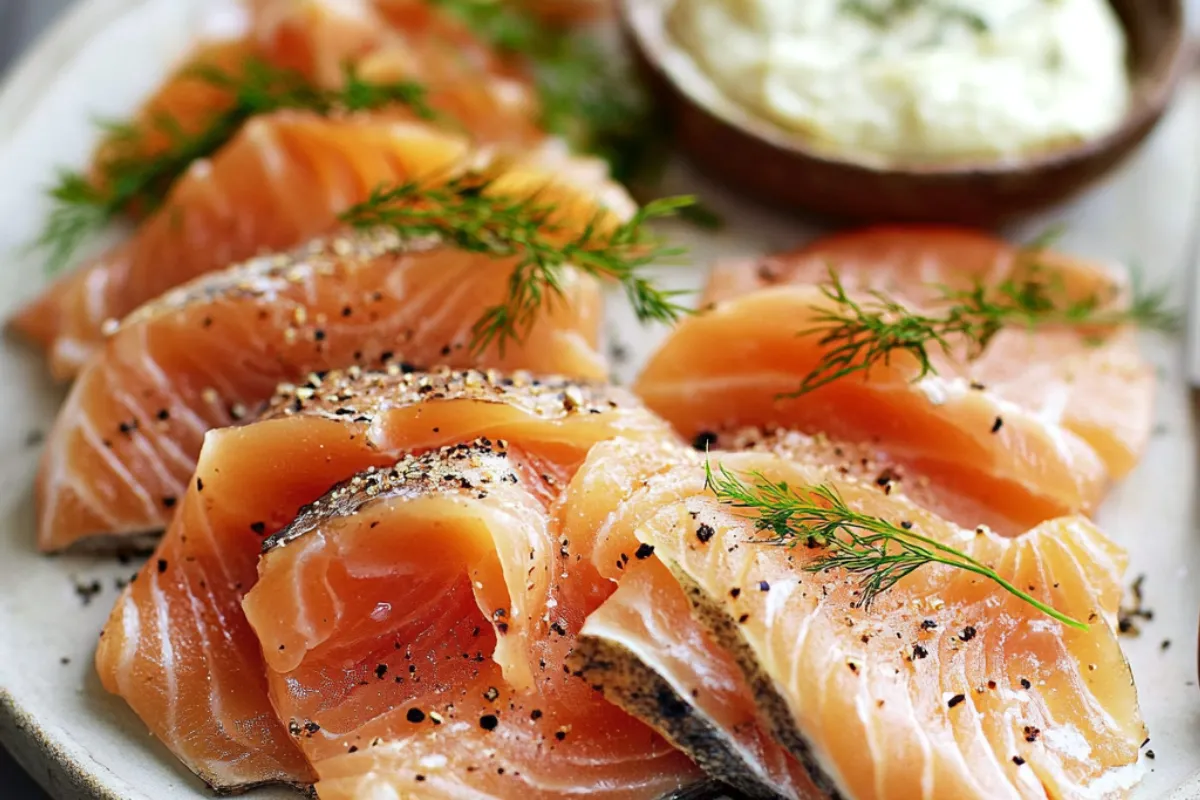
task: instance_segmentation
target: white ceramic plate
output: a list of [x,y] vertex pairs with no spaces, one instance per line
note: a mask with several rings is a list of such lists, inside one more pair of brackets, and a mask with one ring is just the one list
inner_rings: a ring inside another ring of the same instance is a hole
[[[135,565],[80,556],[45,558],[35,553],[31,488],[38,450],[30,435],[48,430],[61,394],[45,378],[37,357],[7,341],[0,354],[0,738],[55,797],[155,800],[209,796],[204,788],[156,743],[122,702],[105,694],[90,666],[96,636],[116,595],[114,580],[129,576]],[[46,209],[40,194],[58,164],[81,165],[93,141],[92,117],[125,115],[180,54],[214,9],[214,0],[84,0],[19,64],[0,93],[0,312],[5,316],[43,282],[41,266],[20,250],[35,234]],[[1137,797],[1157,799],[1177,790],[1200,765],[1200,690],[1196,686],[1197,609],[1200,605],[1200,546],[1194,534],[1195,455],[1191,400],[1180,379],[1180,343],[1147,341],[1147,350],[1160,366],[1163,384],[1158,403],[1159,427],[1143,465],[1111,496],[1100,521],[1132,554],[1131,576],[1146,573],[1146,601],[1157,613],[1140,638],[1126,640],[1156,752]],[[1107,184],[1080,201],[1014,233],[1025,236],[1055,219],[1068,222],[1064,246],[1086,255],[1139,262],[1153,280],[1173,280],[1182,301],[1184,264],[1200,196],[1200,83],[1193,81],[1147,147]],[[680,226],[670,232],[691,244],[700,265],[720,256],[791,247],[817,231],[730,198],[678,167],[669,175],[669,191],[700,191],[729,223],[720,235],[704,235]],[[663,332],[639,330],[618,301],[610,317],[611,334],[632,356],[618,370],[626,380]],[[671,284],[698,287],[704,270],[674,268],[664,273]],[[75,587],[99,581],[100,592],[85,606]],[[297,797],[287,791],[263,791],[254,797]],[[1179,797],[1200,797],[1200,786],[1179,789]]]

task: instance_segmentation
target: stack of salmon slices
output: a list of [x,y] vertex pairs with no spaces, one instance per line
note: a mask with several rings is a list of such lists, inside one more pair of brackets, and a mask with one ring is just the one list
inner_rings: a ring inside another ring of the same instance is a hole
[[[536,92],[523,66],[497,54],[436,2],[254,0],[245,38],[204,46],[142,109],[141,159],[172,147],[154,121],[168,114],[193,133],[240,100],[197,76],[197,65],[237,72],[265,62],[322,87],[404,80],[428,87],[421,102],[321,113],[287,108],[248,118],[216,152],[183,170],[156,207],[124,207],[137,232],[58,280],[11,322],[72,386],[44,452],[37,480],[38,545],[47,552],[151,541],[156,549],[114,606],[95,657],[101,679],[189,769],[220,793],[274,783],[314,789],[319,798],[858,798],[1104,798],[1125,796],[1140,778],[1139,746],[1146,736],[1131,675],[1113,630],[1127,557],[1090,519],[1111,484],[1134,468],[1149,435],[1153,379],[1124,316],[1130,288],[1106,269],[1040,248],[1035,252],[966,230],[885,227],[838,235],[785,255],[717,264],[697,310],[677,325],[629,390],[611,386],[599,344],[605,301],[595,253],[622,245],[641,212],[598,162],[565,154],[539,129]],[[936,326],[950,311],[998,286],[1052,323]],[[543,209],[507,244],[479,235],[480,219],[437,205],[448,195],[511,215]],[[390,189],[417,193],[406,229],[382,212],[367,225],[346,216]],[[922,348],[911,339],[867,355],[898,319],[938,331]],[[536,270],[547,281],[505,337],[506,308]],[[535,2],[553,20],[590,15],[600,3]],[[111,142],[100,148],[92,181],[103,184]],[[1061,315],[1030,292],[1051,286]],[[572,257],[550,263],[538,236]],[[848,337],[867,344],[838,362]]]

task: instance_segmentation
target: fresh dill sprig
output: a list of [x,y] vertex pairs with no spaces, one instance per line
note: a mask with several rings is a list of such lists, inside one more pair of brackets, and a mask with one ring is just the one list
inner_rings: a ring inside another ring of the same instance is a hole
[[549,25],[535,15],[512,4],[490,0],[435,0],[436,4],[459,18],[478,36],[500,52],[528,63],[541,101],[542,125],[549,133],[562,136],[578,151],[594,154],[608,161],[614,178],[623,183],[648,183],[646,175],[664,160],[668,145],[667,128],[619,53],[610,52],[586,33]]
[[775,482],[756,472],[749,475],[753,483],[747,483],[722,465],[715,473],[710,462],[705,461],[706,486],[720,502],[733,508],[755,512],[757,529],[770,533],[775,543],[793,547],[799,545],[826,551],[803,568],[814,573],[842,569],[859,576],[860,595],[855,605],[865,608],[904,577],[929,564],[941,564],[974,573],[987,579],[1056,620],[1085,631],[1088,626],[1060,612],[1018,588],[987,566],[963,552],[880,518],[860,513],[851,508],[832,485],[811,486],[803,493],[796,492],[785,481]]
[[117,216],[134,208],[144,213],[159,208],[173,184],[193,162],[214,155],[251,117],[283,109],[306,109],[325,115],[337,110],[358,111],[402,103],[422,118],[434,118],[434,113],[427,103],[423,86],[405,81],[378,83],[364,80],[348,68],[343,85],[337,90],[317,88],[300,74],[251,59],[237,75],[211,66],[197,66],[183,73],[225,90],[232,96],[228,107],[212,116],[197,133],[184,132],[175,118],[163,114],[149,121],[154,130],[165,135],[169,143],[163,151],[150,154],[142,153],[143,139],[134,123],[104,122],[99,125],[108,135],[108,150],[101,155],[95,180],[77,172],[63,171],[47,193],[54,203],[45,226],[33,247],[46,252],[50,272],[62,267],[85,240]]
[[829,283],[821,286],[822,293],[832,302],[832,307],[815,307],[814,324],[798,335],[818,335],[823,352],[820,361],[789,397],[795,397],[881,364],[887,365],[895,353],[906,353],[917,361],[916,381],[936,372],[931,355],[938,350],[949,355],[955,342],[965,342],[968,359],[978,358],[1000,331],[1009,326],[1068,326],[1100,329],[1127,324],[1168,333],[1179,329],[1180,315],[1170,308],[1167,289],[1147,289],[1135,271],[1130,300],[1125,308],[1107,308],[1097,294],[1077,299],[1068,298],[1057,280],[1036,266],[1019,278],[1011,278],[991,287],[980,283],[965,291],[941,287],[941,310],[927,314],[911,310],[881,292],[869,292],[863,300],[854,299],[846,290],[835,270],[831,269]]
[[962,7],[953,2],[934,2],[928,0],[842,0],[841,11],[854,15],[876,28],[885,29],[895,24],[900,18],[913,12],[921,6],[930,7],[943,24],[955,21],[961,22],[975,33],[980,34],[988,32],[990,28],[988,21],[978,13]]
[[502,353],[508,340],[521,342],[543,307],[563,296],[563,270],[570,265],[596,277],[614,279],[621,283],[639,321],[672,322],[689,311],[674,301],[682,292],[661,290],[641,270],[649,265],[683,255],[685,251],[654,239],[645,228],[649,220],[672,215],[693,202],[691,197],[666,198],[644,205],[631,219],[605,230],[599,226],[599,215],[573,236],[552,219],[557,207],[533,197],[515,198],[490,194],[485,180],[463,178],[438,187],[413,182],[374,192],[371,198],[342,214],[342,220],[358,228],[388,227],[407,237],[437,235],[465,250],[489,254],[495,258],[517,257],[505,301],[486,310],[473,327],[473,346],[478,352],[496,340]]

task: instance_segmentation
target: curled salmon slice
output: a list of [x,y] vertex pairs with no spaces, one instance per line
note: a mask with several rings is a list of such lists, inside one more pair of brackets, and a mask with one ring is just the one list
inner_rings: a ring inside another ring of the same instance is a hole
[[[586,574],[572,571],[572,554],[560,545],[554,505],[571,472],[506,442],[488,440],[405,458],[389,469],[365,472],[335,487],[267,543],[256,584],[242,604],[263,648],[273,704],[318,772],[317,792],[323,797],[440,796],[657,798],[705,780],[701,771],[643,724],[624,713],[564,666],[594,593]],[[337,765],[326,784],[325,761],[352,755]]]
[[111,334],[72,387],[43,452],[37,487],[39,545],[45,550],[61,550],[96,534],[122,537],[163,530],[183,494],[207,431],[254,418],[280,382],[304,382],[309,375],[352,364],[368,367],[390,362],[409,370],[437,365],[513,368],[528,367],[540,373],[602,379],[606,368],[596,348],[602,314],[600,290],[596,280],[569,269],[564,272],[563,297],[542,315],[522,342],[478,351],[472,347],[472,327],[487,308],[504,302],[515,259],[495,260],[485,254],[467,252],[435,239],[406,240],[380,229],[317,240],[288,255],[262,257],[182,286],[134,313]]
[[[674,470],[662,472],[609,517],[596,551],[596,568],[622,583],[653,559],[660,563],[645,582],[669,591],[659,566],[671,573],[675,590],[692,611],[671,626],[699,625],[715,653],[706,659],[698,646],[686,662],[665,663],[636,653],[635,663],[656,667],[672,685],[691,686],[728,653],[745,677],[739,690],[774,737],[808,770],[816,786],[830,795],[860,798],[1123,797],[1139,777],[1138,748],[1145,735],[1131,676],[1110,622],[1120,597],[1125,554],[1081,516],[1049,521],[1014,539],[960,529],[901,497],[888,496],[856,482],[831,480],[829,471],[760,453],[713,456],[736,474],[757,473],[801,492],[814,485],[833,485],[854,511],[912,525],[912,529],[965,551],[1044,602],[1091,625],[1084,632],[1063,625],[976,575],[947,567],[929,565],[904,578],[865,610],[858,607],[858,577],[839,571],[812,573],[803,569],[821,550],[773,546],[752,520],[722,504],[706,491],[700,459],[687,466],[684,452]],[[618,571],[612,565],[614,555],[637,547],[650,554]],[[619,642],[625,627],[596,626],[589,629],[603,642]],[[628,613],[653,614],[644,606],[631,606]]]
[[796,430],[842,442],[867,443],[916,468],[934,484],[943,484],[977,503],[1016,517],[1025,528],[1056,516],[1094,509],[1109,481],[1109,472],[1095,449],[1059,421],[963,379],[934,374],[918,379],[919,365],[909,353],[894,353],[890,362],[827,384],[798,397],[787,397],[820,362],[824,350],[820,334],[796,335],[814,325],[815,318],[832,303],[816,286],[788,285],[740,296],[684,321],[651,359],[635,385],[648,406],[673,423],[683,436],[708,441],[713,433],[750,426]]
[[[1041,248],[1014,246],[992,236],[967,229],[911,226],[870,228],[823,238],[794,252],[722,263],[714,268],[703,303],[717,303],[770,287],[828,284],[830,268],[835,270],[848,292],[861,296],[877,290],[913,310],[932,313],[945,306],[943,288],[963,291],[1025,280],[1032,276],[1050,285],[1053,296],[1065,302],[1095,299],[1101,308],[1118,308],[1129,300],[1128,276],[1102,265]],[[1001,330],[978,357],[966,358],[961,346],[948,356],[936,347],[929,349],[937,373],[951,385],[983,386],[985,391],[1071,432],[1095,449],[1114,479],[1122,478],[1137,462],[1148,441],[1153,419],[1154,374],[1140,353],[1132,327],[1112,328],[1045,326],[1032,331],[1016,325]]]
[[372,466],[386,469],[407,453],[435,449],[484,436],[502,438],[532,454],[561,465],[581,463],[593,443],[616,436],[660,439],[671,436],[666,426],[623,391],[585,383],[471,371],[405,374],[395,365],[390,371],[333,373],[316,383],[284,387],[261,422],[211,431],[169,529],[154,554],[118,600],[101,638],[95,662],[105,688],[123,697],[151,730],[184,764],[217,789],[230,790],[268,782],[311,783],[315,777],[288,727],[280,722],[270,704],[262,651],[240,605],[257,580],[256,568],[265,537],[290,525],[301,507],[323,496],[332,486]]

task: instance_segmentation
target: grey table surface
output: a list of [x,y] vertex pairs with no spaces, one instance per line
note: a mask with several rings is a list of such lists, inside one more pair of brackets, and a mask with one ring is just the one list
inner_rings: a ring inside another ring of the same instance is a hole
[[[0,77],[4,74],[9,66],[49,23],[74,0],[0,0]],[[48,800],[47,796],[33,780],[0,747],[0,796],[6,800]]]

